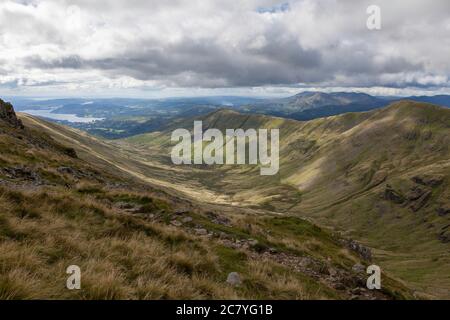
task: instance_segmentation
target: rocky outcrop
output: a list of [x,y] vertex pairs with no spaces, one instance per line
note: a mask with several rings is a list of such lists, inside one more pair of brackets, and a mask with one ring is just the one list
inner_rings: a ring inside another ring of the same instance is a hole
[[439,216],[445,216],[450,213],[450,204],[442,204],[441,206],[437,208],[437,212]]
[[415,212],[416,212],[426,205],[432,194],[431,191],[426,191],[416,200],[410,206],[411,210]]
[[370,249],[351,239],[341,239],[341,243],[342,243],[349,249],[355,252],[361,257],[367,261],[371,261],[372,257],[372,253]]
[[405,199],[403,197],[400,193],[393,189],[391,185],[387,184],[385,188],[384,194],[384,198],[387,200],[391,201],[398,204],[402,204],[403,203]]
[[24,128],[23,124],[21,120],[17,118],[16,114],[13,107],[11,103],[5,102],[4,101],[0,99],[0,120],[2,120],[7,123],[11,126],[22,129]]
[[412,179],[415,183],[420,184],[426,186],[432,187],[436,187],[440,185],[443,181],[444,180],[443,176],[439,175],[420,175],[418,176],[414,176]]
[[450,243],[450,224],[441,228],[440,232],[438,236],[438,238],[441,242],[446,243]]
[[17,166],[15,167],[5,167],[0,169],[0,172],[8,178],[13,180],[17,180],[30,181],[35,185],[39,185],[43,184],[43,181],[38,172],[28,167],[22,166]]

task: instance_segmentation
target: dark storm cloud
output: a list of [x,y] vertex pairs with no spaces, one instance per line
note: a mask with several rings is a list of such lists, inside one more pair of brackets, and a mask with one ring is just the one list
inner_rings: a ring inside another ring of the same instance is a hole
[[[237,50],[226,48],[213,41],[193,41],[187,40],[170,46],[150,48],[151,40],[147,49],[143,43],[140,49],[124,53],[123,55],[112,58],[85,60],[78,56],[59,57],[55,59],[44,59],[38,56],[27,57],[26,62],[28,67],[43,69],[61,68],[72,69],[96,69],[103,70],[114,76],[129,75],[140,80],[152,80],[166,78],[168,82],[179,82],[184,86],[196,86],[200,83],[204,86],[213,87],[217,84],[224,86],[256,86],[272,84],[282,84],[324,80],[318,71],[320,67],[320,52],[312,50],[305,50],[297,43],[288,38],[282,39],[274,35],[273,42],[270,38],[267,43],[260,48],[244,48]],[[191,75],[187,78],[183,76],[187,73]],[[208,79],[204,82],[200,79]]]
[[367,15],[365,10],[371,1],[348,1],[308,0],[290,1],[250,0],[234,3],[222,0],[200,1],[154,1],[134,0],[127,2],[112,1],[63,0],[59,2],[39,0],[18,2],[6,1],[0,4],[0,48],[3,60],[0,69],[0,84],[19,79],[30,79],[19,83],[72,83],[76,86],[87,86],[88,75],[93,85],[119,82],[127,86],[218,87],[286,86],[299,85],[334,86],[385,86],[394,87],[411,86],[422,87],[449,86],[450,67],[448,61],[450,25],[448,1],[437,0],[431,5],[419,0],[410,0],[408,4],[383,0],[377,1],[382,9],[382,31],[369,31],[365,26]]
[[48,60],[36,55],[34,56],[28,57],[23,60],[26,66],[31,68],[48,69],[58,69],[62,68],[73,69],[80,69],[83,67],[83,63],[82,59],[78,56],[74,55],[65,57],[60,57],[53,59]]

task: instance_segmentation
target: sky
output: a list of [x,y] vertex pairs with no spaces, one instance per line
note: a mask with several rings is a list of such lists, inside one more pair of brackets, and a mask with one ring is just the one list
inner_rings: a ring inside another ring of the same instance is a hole
[[[220,0],[94,0],[0,0],[0,95],[55,97],[81,96],[86,97],[150,97],[228,95],[255,96],[284,96],[308,90],[333,91],[360,91],[377,95],[450,94],[450,1],[446,0],[300,0],[296,1],[242,0],[238,1]],[[369,5],[378,5],[381,11],[381,30],[369,30],[365,24],[370,15],[365,11]]]

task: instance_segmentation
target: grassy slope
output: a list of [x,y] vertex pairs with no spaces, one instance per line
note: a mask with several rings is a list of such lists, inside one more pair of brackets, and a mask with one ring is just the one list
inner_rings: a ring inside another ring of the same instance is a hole
[[[279,127],[281,139],[280,148],[281,163],[280,175],[271,177],[260,177],[258,167],[200,167],[196,166],[177,168],[178,183],[190,184],[195,181],[207,190],[215,192],[225,192],[226,200],[236,204],[257,205],[275,211],[310,217],[320,224],[329,227],[356,238],[376,249],[378,261],[386,268],[410,283],[418,290],[436,296],[449,297],[450,288],[448,244],[439,240],[439,235],[448,231],[449,217],[437,215],[438,208],[448,206],[450,202],[449,186],[450,170],[450,111],[436,106],[408,101],[403,101],[382,109],[365,113],[352,113],[305,122],[301,122],[257,115],[245,115],[226,110],[222,110],[203,117],[204,127],[227,128],[264,128]],[[170,131],[159,133],[146,134],[130,138],[119,145],[125,154],[132,155],[138,153],[146,159],[158,159],[160,163],[170,164]],[[388,184],[405,199],[417,187],[432,194],[418,210],[412,210],[410,206],[417,206],[421,199],[398,204],[383,197]],[[414,182],[413,177],[439,176],[443,178],[442,184],[434,187],[423,186]],[[194,122],[190,120],[173,126],[191,129]]]
[[[350,298],[350,290],[361,285],[354,281],[360,277],[351,270],[352,264],[364,261],[341,245],[338,238],[303,220],[293,217],[278,217],[266,212],[216,206],[206,206],[154,188],[144,181],[133,180],[128,176],[133,169],[121,172],[122,157],[107,159],[115,150],[102,142],[86,136],[80,136],[76,131],[23,116],[26,130],[12,129],[0,121],[0,148],[1,152],[0,189],[0,299],[62,298],[87,299],[190,298]],[[65,268],[72,264],[80,265],[82,272],[82,291],[65,290]],[[410,297],[409,291],[400,284],[386,277],[384,292],[369,294],[375,298]],[[242,286],[235,287],[225,284],[226,275],[232,271],[238,271],[244,280]],[[306,269],[295,269],[293,265],[274,258],[280,256],[313,264]],[[331,279],[330,270],[335,270],[345,278],[344,289],[336,289]],[[80,159],[71,157],[67,148],[53,140],[50,136],[76,148]],[[5,169],[25,168],[33,175],[9,175]],[[249,247],[229,245],[257,238],[258,243]],[[211,211],[228,222],[224,225],[211,218]],[[188,216],[193,220],[175,227],[173,221],[180,221]],[[205,228],[210,235],[199,235],[195,228]],[[277,251],[276,255],[263,254],[269,246]],[[61,165],[71,170],[61,173]]]

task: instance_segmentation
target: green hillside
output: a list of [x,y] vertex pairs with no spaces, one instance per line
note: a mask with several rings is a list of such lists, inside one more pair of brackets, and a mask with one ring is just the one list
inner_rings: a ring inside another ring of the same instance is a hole
[[[234,204],[260,207],[277,212],[310,218],[319,224],[360,240],[374,249],[376,256],[384,266],[412,284],[421,292],[448,297],[450,284],[448,251],[449,247],[450,161],[450,110],[432,105],[407,101],[402,101],[379,110],[363,113],[352,113],[305,122],[301,122],[257,115],[246,115],[227,110],[221,110],[202,118],[205,128],[280,128],[280,171],[278,176],[260,176],[258,168],[246,166],[222,166],[218,167],[184,166],[176,168],[177,184],[182,176],[187,184],[196,181],[208,191],[223,192],[222,199]],[[160,133],[154,133],[128,138],[120,147],[129,155],[138,153],[166,164],[170,164],[170,130]],[[192,128],[193,120],[175,124],[179,127]]]
[[450,110],[427,104],[403,101],[378,110],[364,113],[352,113],[304,122],[264,116],[243,114],[224,109],[196,119],[203,120],[203,127],[224,129],[235,128],[280,128],[280,173],[274,176],[261,176],[258,167],[246,165],[237,166],[231,165],[218,166],[196,165],[173,166],[170,157],[171,144],[170,139],[172,130],[178,128],[192,129],[194,118],[173,123],[167,131],[141,135],[118,141],[106,141],[95,139],[76,130],[23,116],[24,124],[46,131],[56,139],[75,148],[82,158],[124,178],[132,177],[185,199],[207,206],[228,208],[232,211],[252,210],[289,217],[300,217],[346,237],[354,238],[372,249],[373,261],[381,266],[383,270],[397,277],[416,290],[417,294],[432,297],[447,297],[450,289],[448,244],[449,208],[449,147]]
[[[21,115],[23,123],[0,120],[0,299],[199,299],[386,299],[413,298],[411,290],[385,273],[381,292],[365,290],[364,266],[370,263],[345,240],[300,218],[279,216],[267,211],[207,204],[160,186],[155,186],[132,167],[123,167],[126,158],[113,146],[75,130],[46,122],[29,116]],[[71,291],[66,289],[66,267],[74,264],[80,266],[82,273],[82,289]],[[238,272],[240,283],[227,283],[227,277],[232,272]]]

